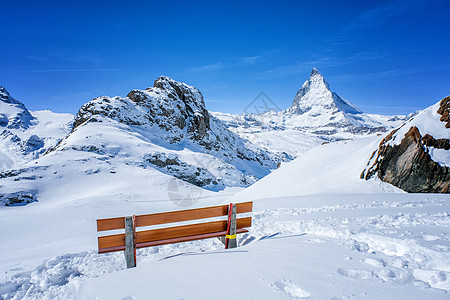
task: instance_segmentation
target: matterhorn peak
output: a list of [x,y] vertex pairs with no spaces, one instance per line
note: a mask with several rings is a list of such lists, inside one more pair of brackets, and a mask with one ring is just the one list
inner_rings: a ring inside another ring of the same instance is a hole
[[309,78],[302,86],[295,96],[292,106],[286,110],[289,113],[301,115],[304,114],[308,114],[314,117],[315,116],[330,114],[336,114],[337,112],[341,112],[349,114],[357,114],[362,113],[359,109],[349,102],[338,96],[337,93],[331,91],[329,85],[319,71],[315,68],[313,68]]

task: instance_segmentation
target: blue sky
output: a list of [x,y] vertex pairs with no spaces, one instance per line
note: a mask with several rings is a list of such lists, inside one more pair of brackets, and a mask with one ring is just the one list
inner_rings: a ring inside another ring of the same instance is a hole
[[98,96],[125,96],[132,88],[144,89],[150,86],[159,75],[166,75],[199,88],[203,92],[208,110],[240,113],[262,90],[282,109],[289,107],[297,91],[308,77],[312,67],[316,67],[325,77],[333,90],[368,113],[405,114],[431,105],[450,94],[450,0],[406,1],[232,1],[112,1],[37,1],[3,0],[1,7],[0,85],[5,86],[13,97],[23,102],[31,110],[50,109],[54,111],[75,113],[85,103]]

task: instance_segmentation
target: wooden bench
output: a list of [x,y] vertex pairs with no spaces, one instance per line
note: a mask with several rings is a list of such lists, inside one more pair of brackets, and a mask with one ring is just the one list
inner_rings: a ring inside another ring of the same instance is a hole
[[[160,213],[103,219],[97,219],[97,232],[113,230],[125,229],[125,233],[102,236],[98,237],[98,254],[120,251],[125,251],[125,255],[127,268],[136,267],[136,249],[147,247],[218,237],[225,245],[225,249],[237,247],[236,234],[248,232],[246,228],[251,227],[252,217],[246,217],[237,218],[237,214],[248,213],[252,212],[253,202],[240,203],[218,206]],[[160,226],[156,229],[137,231],[137,227],[151,226],[190,221],[199,221],[192,224],[168,227],[164,226]],[[205,219],[228,216],[227,220],[205,220]]]

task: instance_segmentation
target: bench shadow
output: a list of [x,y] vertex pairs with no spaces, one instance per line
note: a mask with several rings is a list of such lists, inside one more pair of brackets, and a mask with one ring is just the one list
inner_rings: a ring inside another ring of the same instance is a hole
[[246,253],[249,251],[245,250],[234,250],[230,251],[231,249],[230,250],[226,250],[209,252],[190,252],[180,253],[168,256],[163,258],[158,261],[160,261],[172,258],[179,256],[184,256],[182,255],[189,256],[208,255],[220,254],[235,253]]
[[288,235],[280,236],[281,234],[282,233],[278,232],[276,233],[258,238],[254,236],[250,236],[243,241],[241,242],[241,246],[244,246],[249,244],[255,241],[260,241],[268,239],[280,239],[289,238],[298,237],[306,235],[306,233],[299,234],[293,235]]

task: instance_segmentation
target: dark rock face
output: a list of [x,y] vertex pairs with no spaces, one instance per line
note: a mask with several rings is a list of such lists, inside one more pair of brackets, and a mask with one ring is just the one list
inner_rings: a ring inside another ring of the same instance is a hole
[[25,205],[37,201],[36,195],[34,193],[28,192],[15,192],[17,193],[5,194],[0,195],[0,204],[2,201],[5,206],[16,206]]
[[202,187],[212,184],[214,185],[223,184],[220,178],[217,178],[211,174],[208,170],[204,168],[191,166],[184,162],[179,160],[178,157],[174,156],[170,157],[163,153],[145,154],[144,161],[149,163],[161,171],[171,174],[177,178],[185,181],[197,186]]
[[398,187],[408,192],[425,193],[450,193],[450,168],[441,165],[431,159],[428,147],[433,147],[437,149],[450,149],[450,144],[448,139],[436,139],[429,135],[422,136],[418,128],[414,126],[407,133],[399,145],[389,145],[388,143],[392,138],[397,130],[393,131],[385,138],[381,142],[378,149],[372,154],[371,161],[377,155],[372,165],[367,167],[361,174],[361,178],[368,180],[376,174],[383,181]]
[[[188,138],[193,140],[199,142],[206,136],[210,127],[210,116],[205,107],[202,94],[197,89],[180,82],[175,81],[165,76],[161,76],[154,82],[154,87],[148,88],[144,91],[138,90],[133,90],[124,98],[116,97],[112,98],[108,97],[99,97],[86,104],[79,110],[74,123],[74,129],[86,122],[95,122],[100,120],[94,116],[103,116],[127,125],[147,125],[151,126],[155,125],[169,132],[174,132],[178,129],[182,130],[187,127]],[[175,139],[176,142],[183,138]]]

